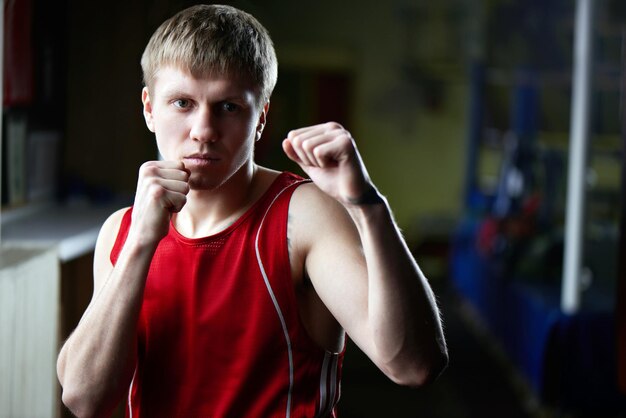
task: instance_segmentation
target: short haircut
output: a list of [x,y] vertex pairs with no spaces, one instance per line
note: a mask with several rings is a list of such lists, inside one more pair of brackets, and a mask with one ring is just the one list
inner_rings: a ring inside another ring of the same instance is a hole
[[170,65],[187,71],[195,77],[203,77],[215,75],[233,75],[247,78],[252,81],[259,90],[261,101],[260,105],[268,101],[275,86],[277,78],[277,60],[273,44],[268,32],[258,20],[248,13],[230,6],[222,5],[195,5],[179,12],[161,24],[151,37],[142,55],[141,62],[144,82],[148,89],[152,88],[159,69]]

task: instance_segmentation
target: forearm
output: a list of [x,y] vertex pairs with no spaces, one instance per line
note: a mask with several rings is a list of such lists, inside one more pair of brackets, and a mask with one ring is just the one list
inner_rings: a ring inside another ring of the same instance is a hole
[[149,248],[134,246],[128,241],[115,267],[95,296],[76,329],[67,341],[60,354],[57,367],[60,382],[63,387],[63,400],[77,416],[96,416],[115,406],[116,400],[126,388],[134,369],[134,361],[136,354],[136,336],[137,322],[141,306],[145,281],[153,251]]
[[[346,330],[384,372],[395,381],[411,385],[419,385],[437,376],[447,362],[447,352],[435,299],[429,285],[416,264],[394,222],[386,201],[376,192],[350,133],[337,123],[331,122],[290,131],[283,143],[283,149],[289,158],[299,164],[319,189],[329,197],[344,205],[358,229],[358,238],[351,223],[349,228],[345,228],[345,212],[340,213],[311,193],[306,204],[293,209],[293,213],[303,213],[308,221],[316,220],[316,231],[306,235],[304,242],[308,243],[306,263],[307,271],[316,284],[319,295]],[[354,254],[359,237],[364,251],[366,269],[364,273],[361,254]],[[353,257],[352,261],[339,259],[337,249]],[[329,262],[334,263],[337,271],[330,272],[323,267]],[[318,216],[319,212],[336,219],[331,220]],[[350,306],[345,306],[344,297],[349,297]],[[345,282],[335,280],[343,274]]]
[[368,279],[368,324],[381,367],[395,380],[402,382],[421,382],[429,380],[438,374],[447,361],[447,353],[439,314],[434,295],[426,279],[418,267],[394,221],[385,199],[379,204],[347,205],[350,214],[358,228],[367,265]]

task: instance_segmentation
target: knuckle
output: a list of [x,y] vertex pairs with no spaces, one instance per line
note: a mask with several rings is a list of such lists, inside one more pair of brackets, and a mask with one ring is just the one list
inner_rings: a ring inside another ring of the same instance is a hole
[[313,155],[318,159],[324,156],[324,153],[322,149],[318,147],[313,150]]
[[158,167],[152,164],[148,164],[150,165],[145,165],[141,167],[140,173],[145,177],[152,177],[156,175],[158,171]]
[[155,180],[149,182],[148,187],[148,193],[156,199],[159,199],[163,197],[165,193],[165,191]]
[[327,122],[326,125],[327,129],[332,130],[342,130],[344,129],[342,125],[336,122],[332,121],[331,122]]
[[145,171],[155,166],[155,163],[152,161],[148,161],[141,164],[140,169],[140,171]]
[[338,136],[338,140],[342,145],[346,146],[351,145],[352,141],[352,139],[349,133],[348,132],[344,132]]
[[299,136],[296,135],[292,137],[292,144],[296,147],[302,147],[304,140]]
[[141,165],[138,172],[139,176],[139,178],[145,176],[145,171],[146,173],[147,167],[145,163]]

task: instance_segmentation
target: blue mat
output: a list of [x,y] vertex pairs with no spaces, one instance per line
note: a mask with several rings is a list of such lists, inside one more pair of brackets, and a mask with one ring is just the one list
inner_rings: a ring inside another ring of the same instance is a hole
[[487,261],[476,249],[477,222],[467,221],[457,231],[452,241],[451,252],[451,274],[454,287],[475,309],[491,333],[499,340],[513,364],[523,373],[535,394],[544,402],[567,412],[585,414],[613,414],[626,411],[626,397],[617,390],[617,353],[616,348],[614,300],[606,300],[614,295],[586,294],[585,298],[589,301],[580,312],[574,315],[563,314],[560,309],[560,283],[543,283],[539,280],[528,281],[506,277],[498,277]]

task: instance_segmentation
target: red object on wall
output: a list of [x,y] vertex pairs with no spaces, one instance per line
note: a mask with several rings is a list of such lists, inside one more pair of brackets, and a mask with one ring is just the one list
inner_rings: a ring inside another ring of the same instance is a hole
[[3,74],[4,80],[3,105],[7,107],[32,104],[34,97],[34,80],[32,30],[32,0],[4,0],[4,46]]

